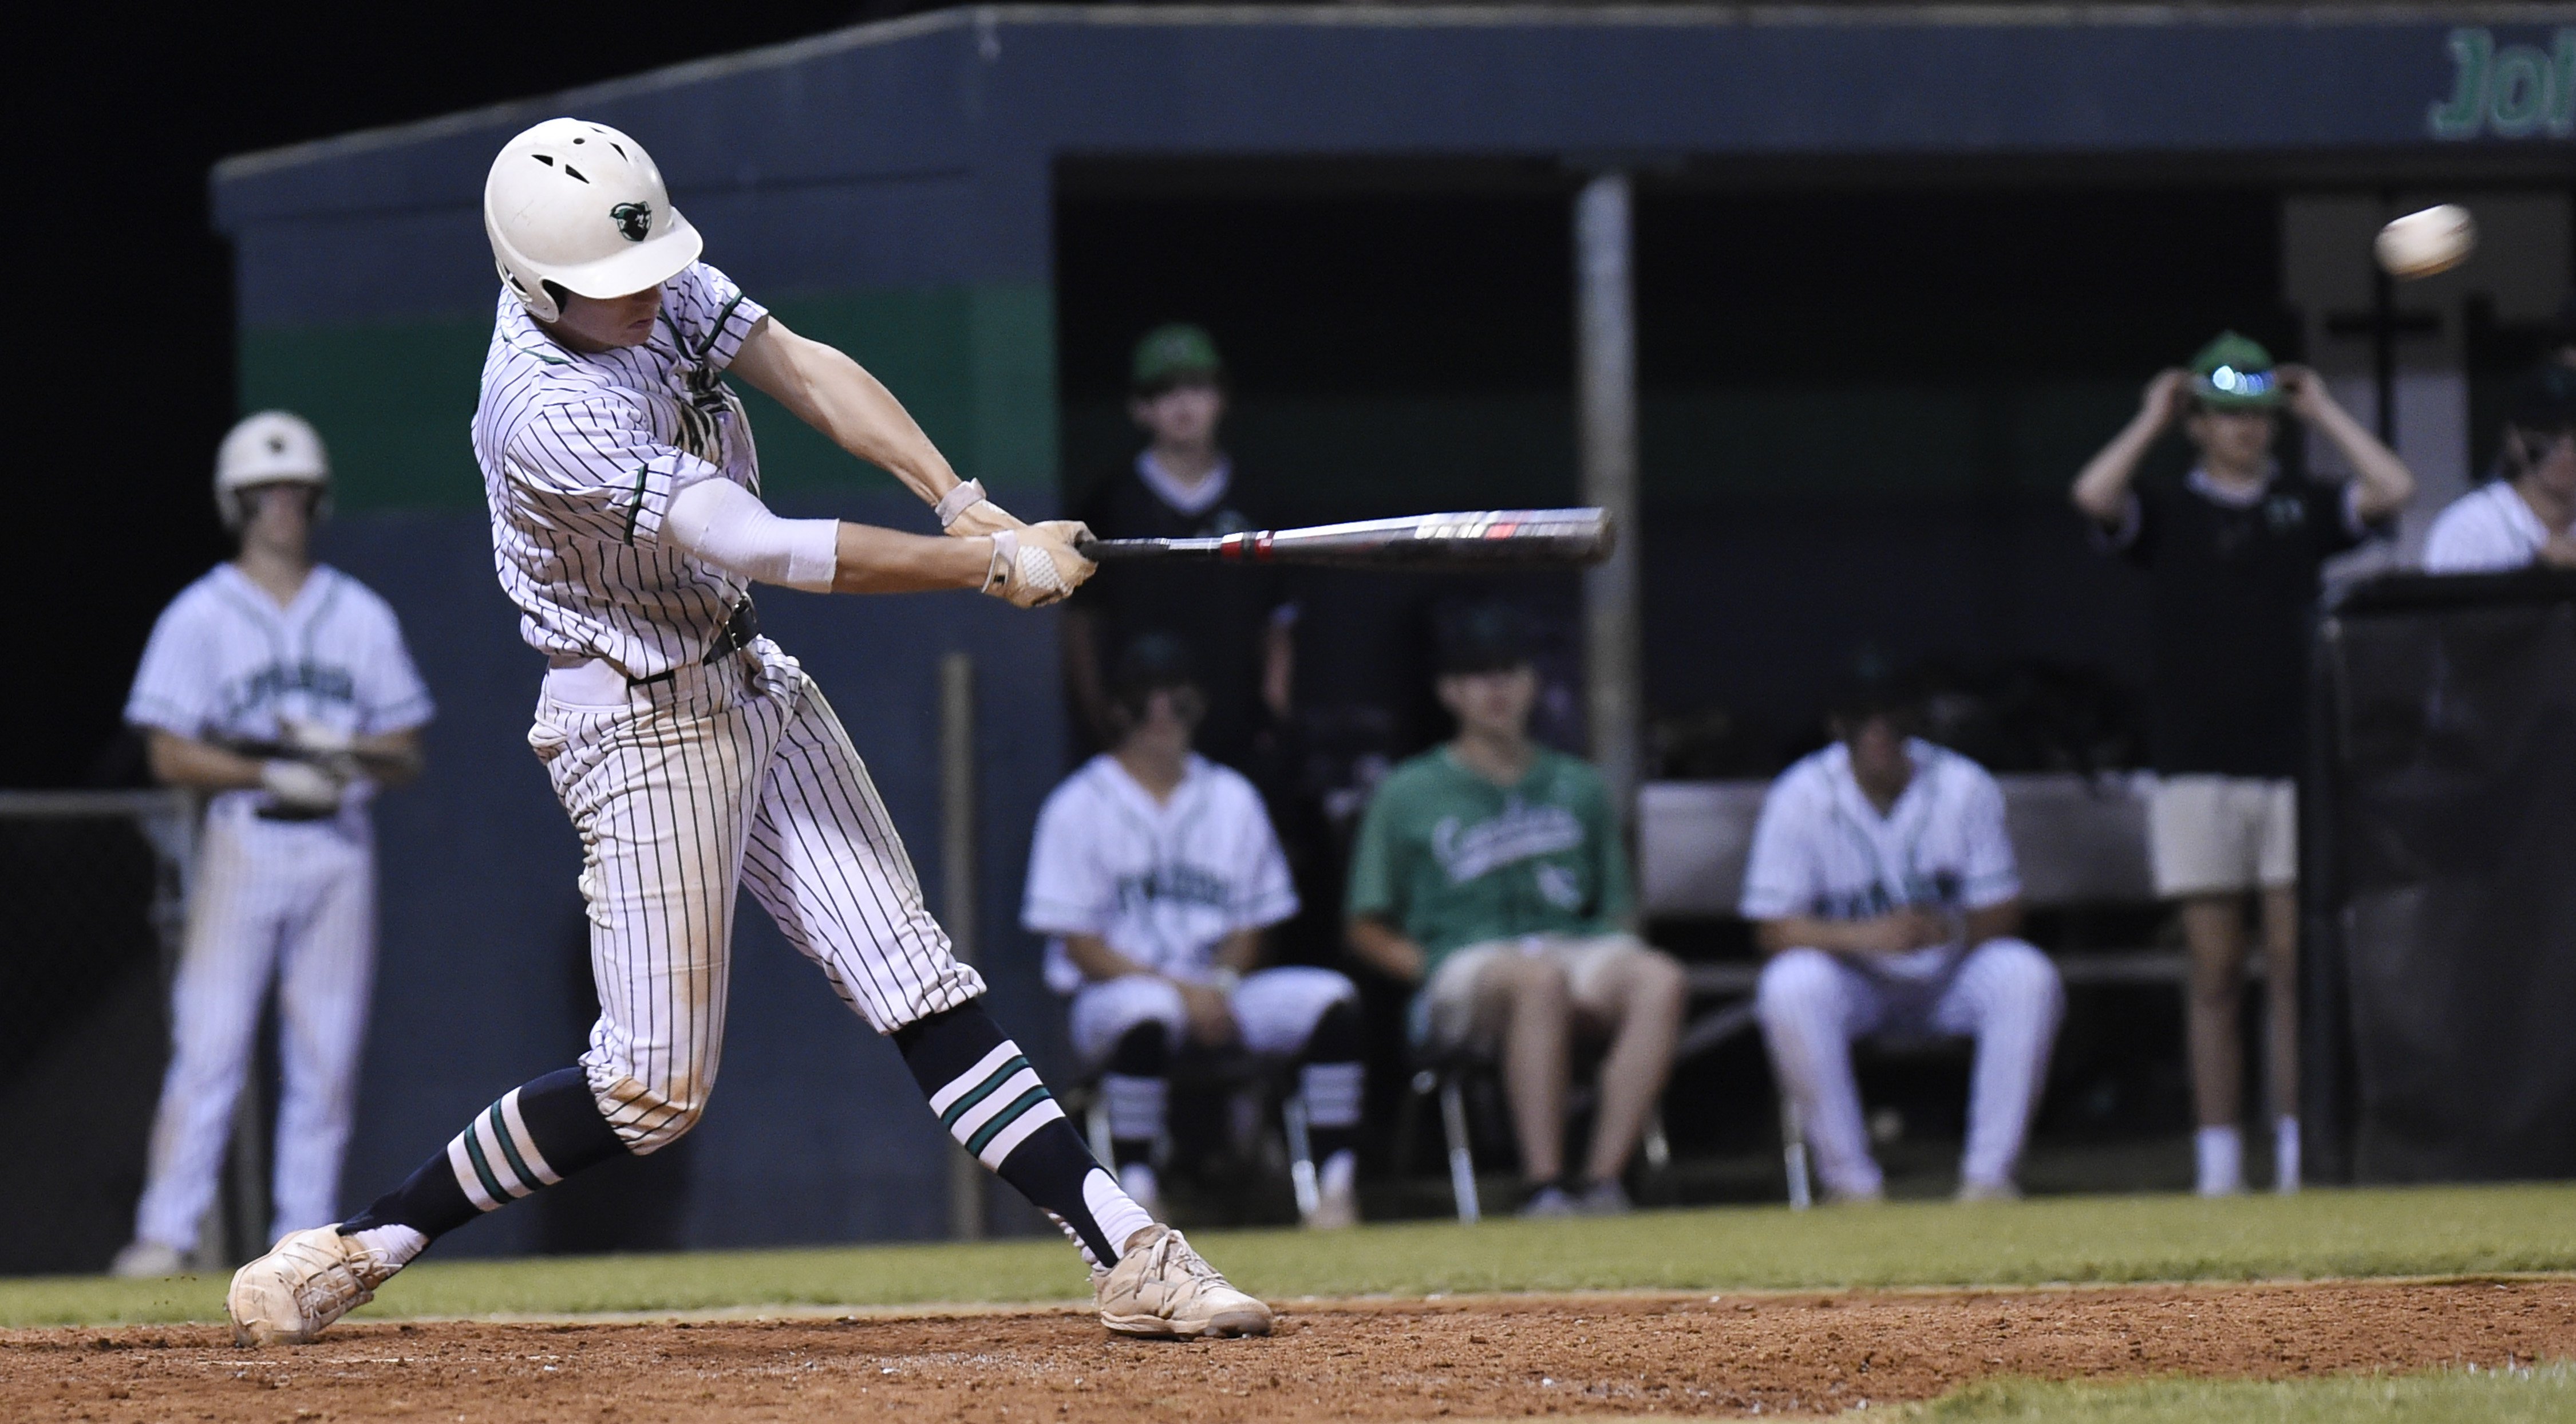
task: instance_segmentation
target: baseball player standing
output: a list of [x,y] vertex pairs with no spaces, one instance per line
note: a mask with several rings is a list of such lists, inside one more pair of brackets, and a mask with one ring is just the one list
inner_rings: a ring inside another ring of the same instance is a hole
[[1308,1227],[1340,1227],[1356,1222],[1356,1152],[1364,1082],[1357,987],[1338,971],[1312,966],[1258,967],[1263,931],[1294,916],[1299,903],[1261,796],[1244,776],[1193,753],[1190,739],[1206,705],[1179,639],[1150,633],[1133,642],[1112,678],[1114,748],[1089,760],[1052,793],[1037,819],[1022,923],[1046,936],[1049,985],[1071,996],[1070,1031],[1076,1054],[1100,1068],[1114,1163],[1123,1187],[1149,1210],[1159,1208],[1153,1149],[1163,1135],[1176,1054],[1187,1043],[1296,1060],[1318,1181]]
[[[2305,717],[2307,644],[2324,559],[2359,545],[2412,497],[2415,480],[2403,462],[2338,405],[2313,370],[2275,364],[2261,345],[2230,331],[2210,342],[2186,370],[2165,370],[2147,386],[2138,415],[2080,471],[2069,495],[2109,544],[2148,572],[2153,609],[2152,754],[2159,780],[2149,808],[2151,868],[2159,896],[2178,901],[2190,959],[2187,1024],[2196,1111],[2197,1191],[2218,1196],[2242,1191],[2240,1014],[2244,984],[2245,904],[2250,892],[2259,903],[2265,958],[2277,1189],[2293,1191],[2298,1183],[2296,801]],[[2284,472],[2270,456],[2283,404],[2329,439],[2355,473],[2340,489]],[[2177,419],[2200,459],[2179,482],[2136,479],[2144,455]]]
[[[985,986],[928,913],[900,838],[835,713],[798,663],[758,630],[749,583],[855,594],[973,587],[1028,608],[1059,600],[1089,575],[1075,523],[1020,524],[959,479],[894,397],[844,353],[795,335],[699,257],[701,237],[672,207],[657,168],[633,138],[605,126],[559,117],[506,143],[487,177],[484,218],[504,282],[474,426],[503,588],[523,612],[522,635],[550,661],[529,737],[580,837],[600,1014],[581,1062],[508,1091],[395,1188],[345,1223],[292,1233],[234,1277],[227,1308],[244,1342],[303,1342],[366,1299],[439,1235],[606,1158],[655,1150],[690,1130],[704,1109],[720,1057],[736,886],[744,885],[850,1006],[895,1043],[944,1126],[968,1151],[1060,1222],[1091,1263],[1102,1321],[1117,1333],[1190,1337],[1267,1333],[1272,1313],[1208,1267],[1178,1234],[1153,1222],[1098,1164],[982,1001]],[[934,507],[947,537],[923,537],[832,520],[781,521],[761,503],[752,435],[730,369],[851,453],[885,467]]]
[[1856,682],[1834,700],[1835,743],[1790,767],[1767,793],[1750,848],[1740,907],[1768,958],[1757,985],[1756,1008],[1783,1089],[1804,1125],[1826,1193],[1836,1200],[1877,1200],[1882,1174],[1870,1155],[1850,1058],[1851,1041],[1878,1032],[1974,1037],[1976,1043],[1960,1199],[2015,1198],[2014,1172],[2063,1008],[2058,974],[2045,955],[2017,937],[2020,887],[1999,787],[1974,761],[1910,736],[1908,700],[1885,682]]
[[145,732],[154,777],[209,796],[173,999],[171,1055],[153,1130],[135,1237],[111,1266],[121,1276],[167,1276],[189,1267],[215,1186],[271,984],[278,986],[282,1087],[276,1131],[272,1236],[330,1221],[351,1120],[374,961],[375,883],[369,801],[375,787],[409,781],[420,769],[418,730],[433,714],[390,607],[356,580],[310,560],[309,536],[328,499],[328,456],[316,431],[296,415],[268,410],[239,422],[219,446],[214,483],[218,511],[239,540],[239,554],[184,589],[155,623],[126,711],[128,721]]

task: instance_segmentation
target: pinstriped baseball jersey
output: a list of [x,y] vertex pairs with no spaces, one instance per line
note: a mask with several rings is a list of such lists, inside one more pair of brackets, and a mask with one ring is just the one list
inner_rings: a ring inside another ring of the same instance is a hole
[[[1810,916],[1828,919],[1866,919],[1906,906],[1955,911],[1987,908],[2018,896],[2020,886],[1998,785],[1975,762],[1919,739],[1907,743],[1916,773],[1889,813],[1882,817],[1852,776],[1848,749],[1838,742],[1800,761],[1774,782],[1758,819],[1748,860],[1740,909],[1747,920]],[[1937,947],[1871,961],[1887,973],[1918,977],[1942,972],[1956,949]]]
[[[1193,755],[1169,800],[1158,804],[1113,756],[1096,755],[1050,794],[1036,825],[1023,912],[1023,925],[1035,934],[1096,934],[1121,955],[1158,972],[1182,976],[1204,975],[1218,943],[1237,931],[1270,926],[1292,917],[1299,907],[1286,864],[1259,794],[1241,774]],[[1070,993],[1083,982],[1058,938],[1049,942],[1046,970],[1051,988]]]
[[[301,719],[364,736],[412,729],[429,722],[435,707],[403,643],[397,618],[381,598],[356,580],[325,566],[315,566],[293,600],[283,608],[232,564],[226,562],[188,586],[165,609],[148,640],[125,712],[127,722],[200,741],[276,744],[285,734],[281,718]],[[217,794],[210,813],[226,820],[245,819],[269,801],[264,791],[244,790]],[[371,786],[362,780],[349,787],[337,829],[362,839]]]
[[700,481],[722,477],[758,493],[757,457],[745,412],[720,376],[767,313],[717,269],[699,262],[663,284],[661,312],[651,336],[638,347],[577,354],[555,343],[506,291],[501,297],[472,435],[492,517],[496,569],[505,592],[522,611],[522,637],[548,654],[603,658],[639,678],[697,662],[748,588],[746,582],[660,543],[661,524],[674,495]]

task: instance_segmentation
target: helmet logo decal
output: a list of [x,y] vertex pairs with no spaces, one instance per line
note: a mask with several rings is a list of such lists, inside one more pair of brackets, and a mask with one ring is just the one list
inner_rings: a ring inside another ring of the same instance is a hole
[[653,218],[651,204],[644,202],[623,202],[610,209],[610,215],[624,238],[631,242],[640,243],[646,240],[651,230]]

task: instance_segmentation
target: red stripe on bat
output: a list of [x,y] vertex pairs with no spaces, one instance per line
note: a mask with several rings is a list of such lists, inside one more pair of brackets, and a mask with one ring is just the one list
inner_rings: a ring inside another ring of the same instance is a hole
[[1273,558],[1273,546],[1272,531],[1263,530],[1252,535],[1254,555],[1257,561],[1268,562]]
[[1505,539],[1511,537],[1519,525],[1515,522],[1497,522],[1487,528],[1483,537],[1490,539]]
[[1219,549],[1220,557],[1227,561],[1240,561],[1243,554],[1243,534],[1228,534],[1221,538]]

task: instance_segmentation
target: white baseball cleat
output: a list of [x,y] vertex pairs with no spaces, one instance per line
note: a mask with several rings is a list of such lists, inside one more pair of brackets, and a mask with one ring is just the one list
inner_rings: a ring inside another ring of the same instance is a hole
[[1140,1233],[1118,1264],[1099,1278],[1095,1293],[1103,1324],[1113,1333],[1140,1337],[1196,1339],[1270,1334],[1273,1315],[1268,1305],[1236,1289],[1189,1246],[1180,1231],[1158,1224]]
[[225,1301],[238,1345],[305,1344],[342,1316],[373,1298],[375,1289],[400,1268],[383,1261],[356,1238],[341,1236],[333,1224],[287,1234],[268,1253],[243,1266],[234,1276]]

